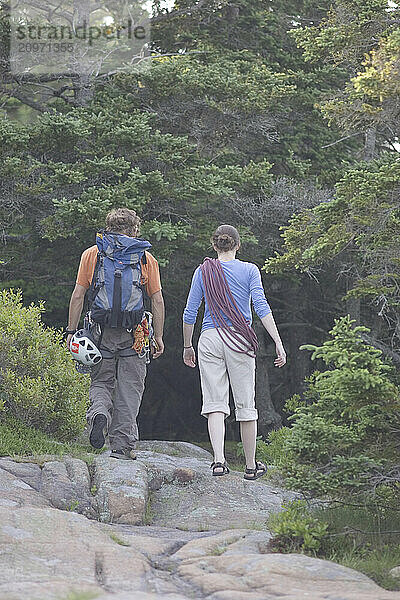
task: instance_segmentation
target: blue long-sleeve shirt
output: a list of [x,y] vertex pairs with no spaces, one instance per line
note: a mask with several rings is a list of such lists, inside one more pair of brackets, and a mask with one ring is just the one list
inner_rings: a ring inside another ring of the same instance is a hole
[[[234,259],[229,261],[220,261],[230,289],[239,309],[250,325],[252,322],[251,301],[257,315],[261,319],[272,311],[266,299],[262,284],[260,271],[255,264]],[[183,316],[183,321],[188,324],[195,324],[199,308],[204,297],[205,309],[202,327],[202,331],[215,327],[212,321],[207,302],[205,298],[201,269],[198,266],[193,275],[192,282]],[[232,324],[228,318],[224,316],[226,322],[230,327]]]

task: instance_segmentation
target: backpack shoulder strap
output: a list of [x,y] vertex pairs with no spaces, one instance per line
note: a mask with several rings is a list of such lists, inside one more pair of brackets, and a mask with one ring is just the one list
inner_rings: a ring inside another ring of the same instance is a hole
[[92,304],[99,290],[100,289],[96,286],[96,282],[100,266],[101,260],[102,259],[100,250],[97,254],[97,259],[90,286],[87,293],[88,309],[89,311]]
[[[140,286],[142,291],[144,308],[146,309],[149,313],[151,309],[151,305],[150,298],[147,292],[146,285],[141,281],[143,281],[142,270],[141,271],[141,279]],[[146,265],[149,263],[148,262],[146,254],[146,249],[143,253],[141,260],[141,265]]]

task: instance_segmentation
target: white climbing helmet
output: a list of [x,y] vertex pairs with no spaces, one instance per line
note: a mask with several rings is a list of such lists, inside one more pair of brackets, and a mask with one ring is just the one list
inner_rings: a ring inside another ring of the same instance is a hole
[[84,365],[91,367],[99,363],[102,359],[102,354],[96,346],[90,336],[88,330],[82,329],[76,332],[71,339],[69,348],[72,355],[75,360]]

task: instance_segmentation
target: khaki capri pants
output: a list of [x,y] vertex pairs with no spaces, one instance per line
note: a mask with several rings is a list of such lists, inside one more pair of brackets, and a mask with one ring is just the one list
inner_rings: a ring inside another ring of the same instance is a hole
[[213,412],[224,412],[226,417],[230,415],[229,400],[229,382],[232,389],[235,408],[236,421],[252,421],[258,419],[258,412],[255,408],[255,359],[243,353],[239,353],[229,348],[223,341],[215,328],[210,328],[201,333],[198,345],[198,359],[201,381],[203,401],[201,414],[206,417]]

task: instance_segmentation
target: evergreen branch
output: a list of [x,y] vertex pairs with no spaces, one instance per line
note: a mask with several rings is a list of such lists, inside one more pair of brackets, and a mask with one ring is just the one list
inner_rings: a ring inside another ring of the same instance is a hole
[[385,344],[375,339],[371,336],[364,333],[361,334],[362,339],[371,345],[380,350],[386,355],[390,357],[395,363],[400,364],[400,354],[399,354],[391,349]]
[[[332,500],[318,500],[318,504],[325,504],[329,505],[328,510],[333,505],[338,504],[351,507],[364,509],[376,509],[378,505],[364,503],[362,504],[350,502],[343,500],[336,499]],[[400,512],[400,507],[398,508],[379,503],[379,509],[384,508],[382,509],[392,510],[396,512]]]
[[357,132],[346,136],[341,138],[340,139],[325,145],[320,147],[323,149],[333,146],[345,140],[358,135],[362,135],[365,133],[361,131],[362,132]]
[[377,531],[365,531],[361,529],[357,528],[353,526],[347,525],[346,528],[347,531],[354,531],[362,533],[365,535],[379,534],[399,534],[400,532],[399,530]]
[[63,72],[51,74],[35,74],[29,73],[18,75],[5,74],[4,78],[4,82],[12,82],[14,81],[21,84],[24,83],[45,83],[65,78],[78,77],[80,73],[75,73],[71,71],[69,72]]
[[21,93],[20,91],[16,90],[11,90],[1,89],[1,93],[2,93],[10,97],[14,97],[23,103],[38,111],[43,113],[48,112],[52,109],[44,104],[37,102]]

